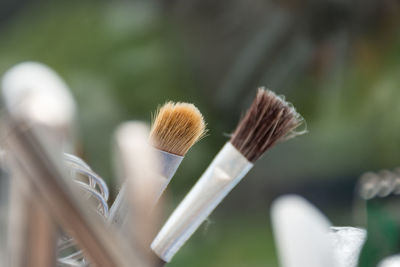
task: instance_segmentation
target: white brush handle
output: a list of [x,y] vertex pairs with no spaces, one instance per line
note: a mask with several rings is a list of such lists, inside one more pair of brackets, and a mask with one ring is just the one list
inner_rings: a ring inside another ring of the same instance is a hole
[[[159,199],[171,180],[183,159],[183,156],[180,156],[156,149],[155,149],[160,156],[161,170],[161,174],[159,186],[155,191],[153,207],[157,203]],[[125,184],[123,184],[120,191],[117,196],[110,210],[109,222],[117,229],[123,229],[129,210],[129,206],[126,199],[126,188]]]
[[186,241],[196,230],[215,208],[232,189],[247,173],[253,165],[230,143],[228,142],[217,155],[205,172],[184,199],[175,210],[156,237],[151,246],[154,252],[164,261],[169,262],[175,254]]

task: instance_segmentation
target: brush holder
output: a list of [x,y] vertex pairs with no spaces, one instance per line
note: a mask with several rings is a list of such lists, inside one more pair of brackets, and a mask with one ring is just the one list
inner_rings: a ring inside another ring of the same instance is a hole
[[[65,153],[64,156],[64,163],[70,176],[78,186],[82,193],[88,201],[94,202],[94,207],[97,213],[106,220],[109,214],[108,202],[109,195],[109,191],[107,186],[103,179],[94,172],[83,160],[76,156]],[[74,240],[65,234],[62,234],[57,243],[57,256],[58,254],[57,266],[61,267],[86,266],[88,265],[87,261],[85,260],[81,251],[76,248]]]

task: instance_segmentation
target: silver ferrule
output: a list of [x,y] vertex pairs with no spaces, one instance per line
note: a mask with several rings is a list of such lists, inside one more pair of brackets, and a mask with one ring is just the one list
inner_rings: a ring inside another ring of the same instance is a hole
[[161,175],[167,179],[169,184],[170,179],[171,180],[182,161],[184,157],[167,152],[157,149],[156,150],[159,155],[160,155],[161,171]]
[[165,261],[169,262],[175,254],[186,241],[224,198],[233,188],[247,173],[251,168],[254,165],[246,159],[232,144],[228,142],[217,155],[207,169],[184,199],[174,211],[162,228],[152,243],[151,247],[158,256]]
[[155,201],[157,202],[163,192],[170,182],[175,173],[182,161],[184,157],[167,152],[157,149],[155,149],[158,155],[159,155],[161,167],[161,174],[160,172],[162,182],[161,182],[159,191]]
[[[174,175],[184,157],[166,152],[155,148],[156,153],[160,156],[161,171],[159,179],[158,187],[155,191],[154,200],[153,205],[155,205]],[[129,210],[129,206],[127,205],[126,192],[126,186],[127,185],[123,184],[120,191],[117,196],[110,210],[109,222],[117,229],[122,229],[127,217],[127,214]]]

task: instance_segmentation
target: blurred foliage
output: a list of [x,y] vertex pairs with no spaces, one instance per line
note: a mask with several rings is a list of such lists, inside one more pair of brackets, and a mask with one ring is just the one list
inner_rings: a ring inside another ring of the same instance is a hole
[[54,68],[68,83],[77,99],[80,109],[78,120],[84,153],[95,169],[107,178],[111,177],[110,166],[110,146],[112,131],[119,122],[129,119],[143,119],[149,122],[151,115],[159,105],[168,100],[191,101],[187,92],[190,82],[184,68],[180,66],[179,59],[174,53],[168,32],[171,30],[163,22],[156,7],[147,2],[110,4],[103,2],[99,5],[94,2],[64,2],[30,6],[23,10],[19,16],[5,27],[1,36],[0,51],[0,68],[2,72],[18,62],[29,60],[40,61]]
[[291,192],[301,193],[322,208],[335,223],[351,224],[350,212],[354,182],[363,171],[394,167],[399,164],[400,148],[400,106],[396,104],[400,98],[400,10],[398,2],[391,0],[345,1],[336,0],[282,1],[181,1],[8,1],[0,13],[0,74],[18,62],[29,60],[40,61],[52,67],[64,78],[76,97],[79,107],[78,125],[82,155],[99,174],[106,178],[116,193],[117,183],[113,176],[111,155],[112,133],[116,126],[124,120],[138,119],[150,122],[151,113],[166,100],[194,102],[203,113],[210,129],[209,136],[191,149],[171,185],[171,209],[199,176],[225,141],[255,94],[256,87],[264,85],[279,93],[285,94],[305,118],[309,134],[280,145],[270,151],[216,211],[215,222],[204,235],[201,229],[170,266],[255,266],[276,265],[271,236],[266,219],[260,220],[260,213],[266,216],[269,203],[279,194]]

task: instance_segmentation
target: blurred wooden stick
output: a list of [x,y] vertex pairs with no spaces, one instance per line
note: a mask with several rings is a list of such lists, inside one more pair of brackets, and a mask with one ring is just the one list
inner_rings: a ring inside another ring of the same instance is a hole
[[9,166],[12,171],[11,177],[12,181],[10,230],[9,243],[11,248],[10,255],[10,266],[15,267],[23,267],[27,266],[36,267],[54,267],[56,264],[56,250],[57,226],[46,210],[42,203],[42,199],[32,183],[23,177],[25,174],[23,173],[15,162],[9,161]]
[[[23,62],[11,68],[5,73],[1,82],[2,99],[7,110],[12,114],[23,118],[31,123],[36,125],[48,143],[52,142],[53,149],[61,150],[72,142],[73,123],[75,111],[75,103],[69,89],[58,75],[48,67],[42,64],[33,62]],[[14,205],[12,210],[14,226],[10,242],[12,246],[11,256],[11,264],[16,267],[23,266],[53,267],[56,263],[56,244],[57,227],[54,221],[43,206],[41,197],[30,180],[25,178],[26,174],[20,170],[19,165],[10,160],[9,165],[13,167],[10,173],[13,181],[13,199]]]
[[[41,205],[42,199],[36,195],[31,197],[30,200],[32,201],[30,206],[31,210],[29,211],[30,215],[28,238],[29,250],[29,255],[27,255],[30,263],[26,266],[39,267],[54,267],[56,264],[56,252],[57,226],[54,222],[50,214],[46,210],[42,203]],[[35,190],[31,192],[35,192]]]
[[46,208],[75,240],[89,258],[90,262],[98,266],[107,267],[115,267],[146,266],[139,262],[133,251],[128,251],[127,247],[123,246],[122,241],[116,239],[106,227],[102,219],[95,212],[89,213],[91,209],[86,207],[85,201],[81,200],[81,196],[74,191],[71,183],[64,173],[61,164],[61,155],[56,151],[51,151],[41,141],[33,129],[26,126],[24,121],[10,119],[6,121],[7,127],[12,133],[8,135],[7,144],[9,153],[13,155],[13,160],[19,163],[18,166],[24,174],[24,178],[29,179],[34,185],[43,198],[43,203]]
[[8,264],[12,267],[19,267],[26,266],[28,261],[26,256],[28,249],[26,239],[28,235],[29,229],[28,215],[29,207],[26,203],[29,203],[28,198],[29,187],[32,186],[27,182],[16,179],[15,175],[11,178],[10,187],[10,209],[9,226],[8,243],[9,251]]

